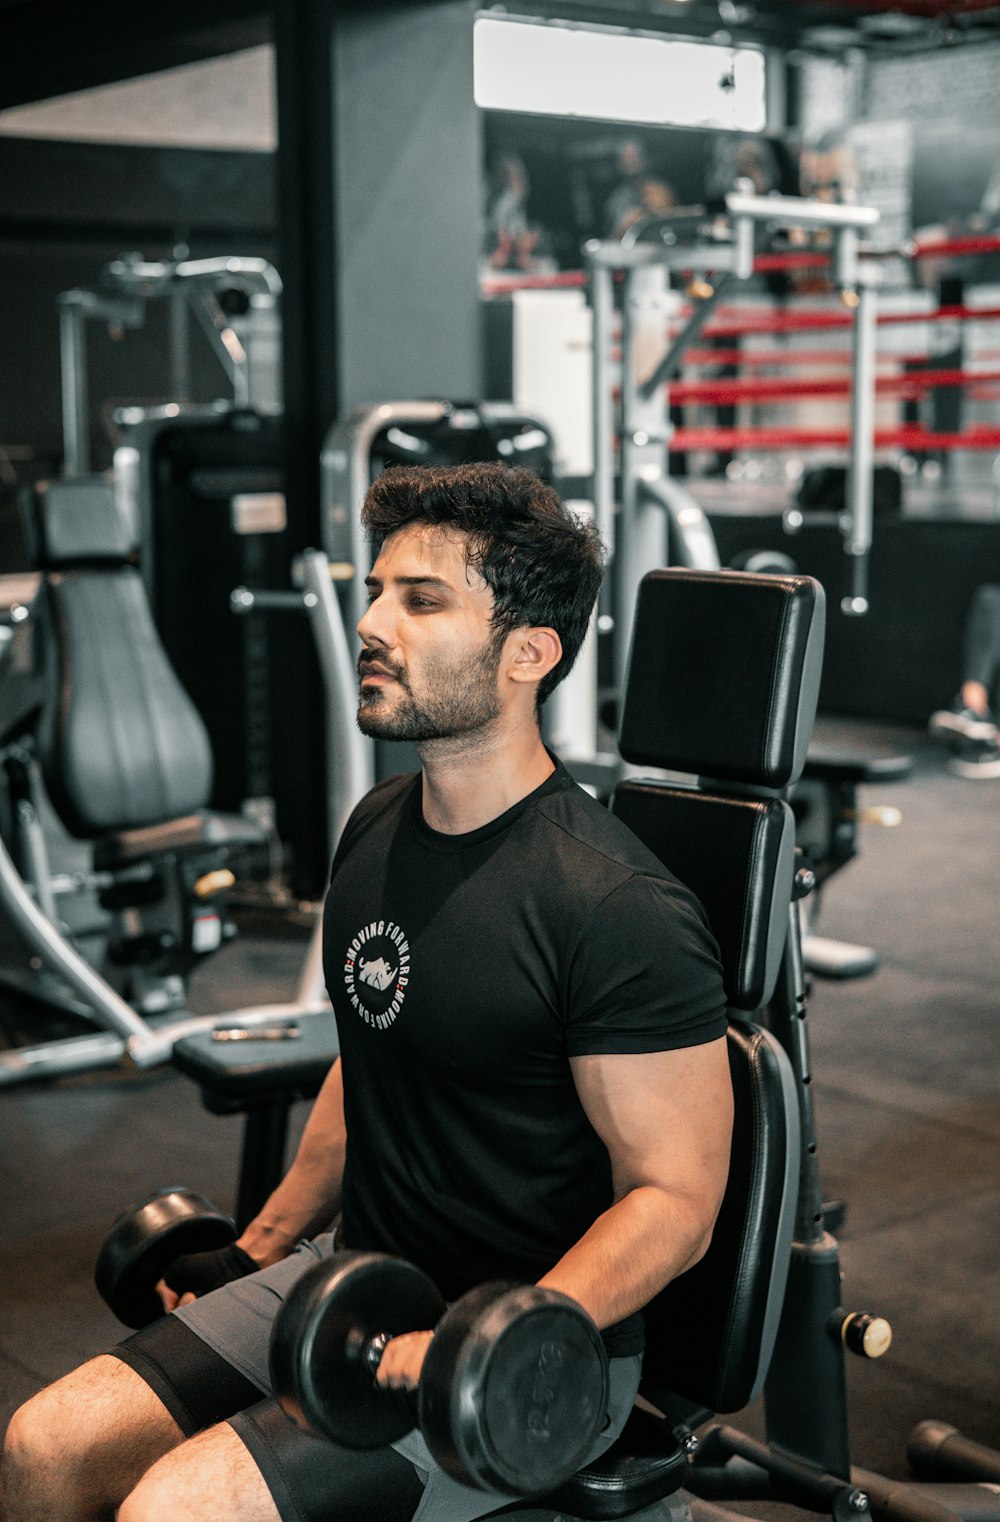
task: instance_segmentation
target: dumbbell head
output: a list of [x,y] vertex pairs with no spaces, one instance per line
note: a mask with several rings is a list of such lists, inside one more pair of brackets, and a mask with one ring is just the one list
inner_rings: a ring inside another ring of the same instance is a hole
[[275,1322],[270,1343],[271,1384],[282,1408],[300,1425],[352,1450],[389,1445],[417,1425],[413,1396],[376,1385],[370,1350],[375,1338],[435,1327],[447,1307],[430,1279],[406,1260],[377,1254],[340,1252],[310,1268],[293,1286]]
[[451,1308],[438,1329],[425,1357],[419,1389],[420,1426],[429,1448],[441,1467],[461,1482],[514,1495],[526,1495],[552,1489],[571,1477],[584,1461],[604,1421],[608,1396],[607,1356],[597,1327],[577,1303],[552,1289],[487,1283],[469,1292]]
[[163,1306],[154,1288],[167,1266],[181,1255],[222,1248],[236,1239],[235,1223],[202,1194],[184,1187],[159,1190],[117,1218],[99,1254],[95,1270],[96,1289],[121,1322],[133,1328],[143,1327],[163,1314]]

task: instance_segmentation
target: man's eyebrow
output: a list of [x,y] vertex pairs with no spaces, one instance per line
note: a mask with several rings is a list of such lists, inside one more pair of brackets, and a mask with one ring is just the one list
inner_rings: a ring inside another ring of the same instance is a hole
[[[454,591],[452,584],[445,579],[429,574],[401,576],[390,578],[395,584],[405,586],[432,586],[448,591]],[[365,581],[366,586],[382,586],[382,580],[370,574]]]

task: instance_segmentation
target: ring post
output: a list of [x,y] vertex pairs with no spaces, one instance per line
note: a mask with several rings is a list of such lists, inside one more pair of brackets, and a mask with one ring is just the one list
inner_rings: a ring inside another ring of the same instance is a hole
[[868,560],[872,541],[876,349],[876,290],[859,270],[854,316],[850,413],[850,459],[847,481],[847,500],[843,529],[848,567],[848,590],[841,603],[841,612],[854,617],[868,612]]

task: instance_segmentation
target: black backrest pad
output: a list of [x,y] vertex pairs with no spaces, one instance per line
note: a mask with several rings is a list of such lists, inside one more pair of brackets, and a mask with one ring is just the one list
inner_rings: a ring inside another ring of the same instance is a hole
[[773,788],[787,786],[801,771],[816,711],[824,633],[824,595],[820,584],[808,577],[669,569],[650,572],[640,584],[619,745],[626,761]]
[[154,626],[139,573],[128,566],[115,570],[92,570],[50,575],[32,607],[46,650],[46,698],[39,729],[39,750],[47,789],[66,827],[81,838],[166,822],[205,806],[211,787],[211,754],[205,726],[167,661]]
[[729,1181],[708,1252],[699,1263],[671,1283],[646,1307],[647,1343],[643,1366],[643,1393],[654,1403],[672,1393],[716,1413],[740,1410],[758,1395],[770,1362],[784,1296],[790,1252],[799,1161],[799,1136],[794,1078],[787,1057],[773,1037],[758,1027],[731,1024],[727,1041],[736,1107]]
[[93,563],[125,563],[137,549],[134,527],[128,522],[111,480],[97,476],[54,481],[39,485],[22,498],[23,523],[30,556],[36,569],[58,569]]
[[727,1003],[734,1009],[751,1012],[765,1005],[773,991],[788,928],[788,912],[794,868],[794,817],[788,803],[773,797],[725,797],[683,786],[627,780],[616,787],[612,803],[613,811],[700,900],[720,949]]

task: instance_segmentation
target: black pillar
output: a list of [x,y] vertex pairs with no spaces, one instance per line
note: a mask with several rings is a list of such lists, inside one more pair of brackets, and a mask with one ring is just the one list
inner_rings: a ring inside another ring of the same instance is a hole
[[[322,544],[318,466],[323,439],[332,422],[358,404],[433,396],[476,397],[481,387],[477,261],[479,241],[481,127],[473,95],[473,0],[411,0],[378,6],[361,0],[284,0],[273,7],[278,103],[278,264],[284,284],[283,313],[286,491],[291,550]],[[313,884],[324,860],[325,814],[320,697],[315,668],[289,642],[287,767],[294,786],[281,788],[291,812],[281,832],[295,843],[300,891]]]

